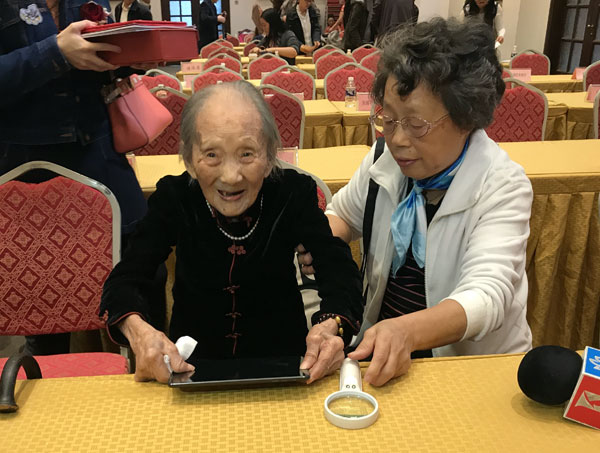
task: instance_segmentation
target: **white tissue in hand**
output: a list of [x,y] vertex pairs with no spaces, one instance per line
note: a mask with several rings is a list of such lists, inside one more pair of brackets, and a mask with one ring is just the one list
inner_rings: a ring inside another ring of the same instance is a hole
[[192,338],[188,336],[181,336],[175,344],[181,357],[182,357],[184,361],[190,357],[194,350],[198,342]]

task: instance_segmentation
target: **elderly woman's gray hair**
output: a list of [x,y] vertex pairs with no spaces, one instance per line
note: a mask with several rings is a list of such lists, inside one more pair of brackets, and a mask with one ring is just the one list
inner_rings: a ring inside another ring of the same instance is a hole
[[[186,103],[182,114],[180,136],[181,140],[179,152],[186,164],[191,164],[193,147],[197,140],[196,125],[196,119],[198,114],[204,107],[206,103],[211,97],[227,90],[233,90],[242,98],[246,99],[256,108],[262,124],[262,138],[266,149],[268,162],[277,169],[277,149],[281,147],[281,142],[277,126],[271,112],[270,108],[259,91],[251,83],[244,81],[235,81],[226,83],[207,86],[193,95]],[[235,109],[235,104],[230,107]]]
[[497,58],[494,47],[495,39],[493,31],[487,24],[470,21],[463,23],[455,19],[446,20],[437,18],[430,21],[404,27],[386,37],[382,44],[383,50],[373,88],[373,96],[380,106],[383,102],[386,82],[389,76],[393,76],[398,80],[397,91],[400,96],[407,96],[421,83],[425,84],[432,92],[440,98],[454,123],[463,130],[469,130],[484,128],[492,122],[494,110],[502,98],[505,86],[502,76],[502,68]]

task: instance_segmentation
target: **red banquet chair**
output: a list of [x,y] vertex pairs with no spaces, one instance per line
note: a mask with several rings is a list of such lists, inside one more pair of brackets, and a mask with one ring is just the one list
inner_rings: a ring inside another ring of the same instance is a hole
[[313,53],[313,63],[317,64],[316,63],[321,57],[331,52],[336,51],[341,52],[340,48],[336,47],[332,45],[326,45],[324,46],[319,48],[314,52]]
[[331,71],[347,63],[356,63],[356,61],[350,56],[340,51],[333,51],[323,56],[315,63],[316,73],[316,79],[324,79],[327,74]]
[[207,58],[217,49],[224,47],[233,48],[232,44],[224,40],[217,40],[204,46],[200,51],[200,58]]
[[247,43],[247,44],[244,48],[243,52],[244,56],[248,57],[251,51],[258,46],[257,42],[249,42],[251,43]]
[[278,87],[271,85],[261,85],[259,88],[270,108],[277,125],[283,147],[295,147],[302,148],[303,144],[303,140],[305,119],[305,112],[303,103],[295,96]]
[[261,84],[275,85],[291,94],[299,93],[303,93],[304,100],[311,100],[316,98],[316,91],[314,78],[310,74],[295,67],[294,67],[288,65],[279,67],[262,78]]
[[326,183],[322,179],[315,175],[292,164],[279,159],[277,163],[280,168],[287,169],[292,169],[298,172],[298,173],[307,175],[311,177],[315,182],[317,186],[317,193],[319,208],[325,212],[327,205],[332,201],[332,195],[330,190]]
[[583,74],[583,85],[584,91],[588,91],[589,85],[594,84],[600,84],[600,60],[594,63],[593,63],[586,68]]
[[178,154],[179,150],[180,132],[180,126],[183,109],[188,99],[188,96],[169,87],[157,87],[149,90],[169,111],[173,115],[173,120],[169,126],[153,141],[147,145],[135,151],[135,155],[159,155]]
[[235,50],[222,46],[219,47],[221,48],[216,49],[210,54],[208,58],[211,58],[219,54],[226,55],[241,62],[241,57]]
[[242,70],[242,65],[240,60],[237,60],[223,53],[219,53],[214,55],[207,59],[203,66],[203,70],[206,70],[210,68],[215,66],[219,66],[224,67],[234,72],[241,74]]
[[[98,312],[104,282],[120,258],[120,231],[121,217],[118,202],[110,190],[94,180],[55,164],[41,161],[32,161],[16,168],[0,177],[0,305],[0,335],[34,335],[63,333],[106,328]],[[127,358],[120,354],[97,352],[93,353],[61,354],[35,357],[43,377],[67,377],[124,374],[128,372]],[[37,185],[14,180],[24,173],[37,169],[49,170],[58,176]],[[24,379],[25,373],[21,369],[16,377]],[[0,359],[0,368],[4,368],[7,359]],[[13,364],[18,355],[9,360]]]
[[231,43],[234,47],[240,45],[240,43],[239,39],[229,34],[226,35],[226,40]]
[[206,86],[213,84],[231,82],[244,79],[241,74],[220,66],[218,67],[213,67],[197,75],[192,81],[192,92],[194,93]]
[[162,84],[165,87],[169,87],[179,91],[183,91],[180,81],[175,77],[163,71],[156,69],[149,69],[142,77],[142,81],[146,86],[149,90]]
[[349,77],[354,77],[354,80],[357,92],[370,92],[374,80],[375,74],[371,71],[363,67],[357,63],[347,63],[333,70],[327,74],[324,80],[324,86],[325,98],[331,101],[343,101],[345,98],[345,88]]
[[519,53],[510,60],[510,69],[531,69],[531,75],[548,75],[550,72],[550,61],[547,56],[533,49],[528,49]]
[[271,72],[277,68],[283,66],[287,66],[287,61],[273,54],[267,53],[262,55],[254,60],[250,61],[248,65],[248,79],[261,79],[263,73],[267,73]]
[[548,113],[548,101],[544,93],[538,89],[519,80],[510,77],[504,81],[511,84],[514,88],[506,89],[503,98],[494,113],[494,119],[492,123],[486,130],[488,136],[497,142],[543,141],[545,132]]
[[370,44],[365,44],[355,49],[352,53],[352,55],[356,62],[361,62],[363,58],[376,52],[378,52],[378,49],[374,46]]
[[361,65],[374,73],[377,73],[378,66],[381,55],[381,53],[378,49],[377,51],[370,54],[363,58],[360,62]]

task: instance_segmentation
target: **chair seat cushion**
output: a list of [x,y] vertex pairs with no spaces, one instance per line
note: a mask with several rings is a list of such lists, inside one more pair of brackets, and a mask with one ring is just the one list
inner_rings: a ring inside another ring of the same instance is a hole
[[[99,352],[94,353],[82,353],[62,354],[43,356],[34,356],[40,367],[43,378],[94,376],[124,374],[128,373],[127,359],[119,354]],[[18,373],[18,379],[26,379],[26,375],[22,367]],[[7,358],[0,358],[0,369],[4,368]]]

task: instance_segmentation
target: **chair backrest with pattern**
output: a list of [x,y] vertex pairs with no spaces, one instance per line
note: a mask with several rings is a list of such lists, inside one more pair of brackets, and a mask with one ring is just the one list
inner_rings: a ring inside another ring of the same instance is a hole
[[203,66],[203,70],[207,70],[212,67],[217,66],[223,66],[230,70],[241,74],[242,70],[242,65],[240,60],[237,60],[223,53],[219,53],[207,59]]
[[250,55],[251,50],[257,47],[257,43],[253,42],[249,42],[244,48],[244,50],[243,52],[246,57]]
[[493,123],[485,129],[488,136],[497,142],[543,141],[545,132],[548,112],[548,101],[544,93],[538,89],[519,80],[508,78],[504,82],[512,84],[513,88],[505,90],[502,100],[495,110]]
[[267,84],[279,87],[291,94],[298,93],[303,93],[304,97],[304,100],[311,100],[316,98],[316,91],[314,78],[310,74],[295,67],[289,66],[282,66],[267,74],[261,81],[261,84]]
[[341,51],[340,48],[330,45],[325,45],[325,46],[318,48],[313,54],[313,63],[316,63],[323,56],[333,51]]
[[510,60],[510,69],[531,69],[531,75],[548,75],[550,72],[550,59],[545,55],[532,49],[528,49],[519,53]]
[[583,74],[583,85],[584,91],[588,91],[589,85],[594,84],[600,84],[600,60],[594,63],[593,63],[586,68]]
[[273,85],[261,85],[259,88],[263,93],[265,100],[270,107],[278,128],[283,147],[295,147],[302,148],[304,131],[305,113],[303,103],[295,96]]
[[365,44],[355,49],[352,53],[353,58],[358,62],[361,62],[363,58],[364,58],[369,55],[378,51],[378,49],[374,46],[370,44]]
[[210,54],[208,58],[211,58],[221,54],[222,55],[226,55],[232,58],[241,62],[241,56],[235,50],[222,46],[219,47],[221,48],[216,49]]
[[322,57],[315,63],[316,71],[316,79],[324,79],[327,74],[331,71],[347,63],[356,63],[356,61],[350,56],[340,51],[334,51],[327,54]]
[[226,40],[231,43],[234,47],[240,45],[240,43],[239,39],[229,34],[226,35]]
[[204,46],[200,51],[200,57],[203,58],[207,58],[217,49],[218,49],[223,46],[221,44],[216,42],[212,42]]
[[281,66],[287,65],[286,60],[272,54],[264,54],[254,60],[250,61],[248,68],[248,79],[262,79],[262,73],[267,73],[272,71]]
[[373,72],[356,63],[347,63],[333,70],[326,75],[324,82],[325,98],[331,101],[343,101],[345,98],[345,88],[349,77],[354,77],[354,81],[356,88],[356,92],[370,92],[371,90],[375,75]]
[[330,190],[326,183],[322,179],[315,175],[309,172],[287,162],[278,159],[278,166],[283,169],[292,169],[296,171],[301,174],[304,174],[311,177],[315,182],[317,186],[317,196],[319,208],[323,211],[325,211],[327,206],[332,200],[332,195]]
[[[512,78],[512,74],[509,69],[503,69],[502,73],[502,77],[503,79]],[[506,84],[505,88],[508,89],[512,88],[512,84],[510,83],[506,83],[505,86]]]
[[146,72],[142,77],[142,81],[147,87],[149,89],[162,85],[166,87],[170,87],[181,92],[182,90],[181,82],[175,77],[163,71],[156,69],[151,69]]
[[[0,335],[33,335],[70,332],[103,328],[104,324],[98,313],[103,284],[119,258],[120,240],[120,210],[115,197],[105,186],[82,175],[48,162],[34,161],[22,165],[0,177],[0,280]],[[60,175],[37,185],[14,180],[23,173],[38,167],[52,171]]]
[[376,52],[371,53],[371,54],[364,57],[360,62],[360,64],[370,70],[374,73],[377,73],[378,65],[379,61],[381,57],[381,53],[378,49]]
[[213,67],[203,72],[192,79],[192,92],[196,92],[206,86],[220,82],[226,83],[227,82],[231,82],[244,79],[241,74],[222,67]]
[[214,41],[214,42],[222,46],[227,47],[233,49],[234,45],[230,42],[222,38],[220,38]]
[[149,90],[169,111],[173,115],[173,120],[169,126],[153,141],[147,145],[135,151],[135,155],[160,155],[177,154],[179,150],[180,134],[180,126],[183,109],[188,98],[186,95],[170,88],[158,87]]

